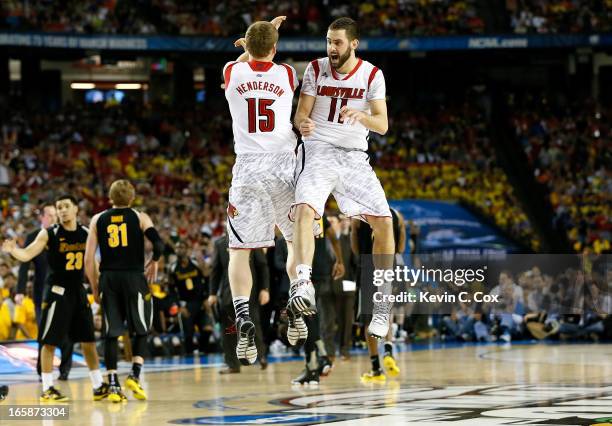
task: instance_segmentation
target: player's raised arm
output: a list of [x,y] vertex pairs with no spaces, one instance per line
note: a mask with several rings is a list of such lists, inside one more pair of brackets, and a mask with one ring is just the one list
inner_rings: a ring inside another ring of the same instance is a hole
[[[247,50],[246,43],[246,39],[247,38],[243,37],[238,39],[234,42],[234,47],[243,47],[244,51],[236,60],[236,62],[246,62],[250,60],[249,54]],[[275,27],[278,30],[283,22],[286,20],[287,16],[278,16],[270,21]]]
[[99,302],[98,293],[98,277],[99,279],[98,269],[95,260],[95,254],[98,246],[97,229],[97,222],[99,215],[95,215],[90,222],[89,229],[84,258],[85,266],[85,273],[88,279],[92,289],[92,293],[97,302]]
[[272,23],[278,31],[282,23],[288,18],[285,16],[278,16],[271,20],[270,23]]
[[10,255],[21,262],[27,262],[40,254],[46,247],[48,240],[48,233],[46,229],[42,229],[38,234],[34,241],[25,248],[18,248],[15,239],[5,240],[2,245],[2,251]]
[[242,47],[244,50],[242,54],[236,59],[236,62],[247,62],[249,59],[249,54],[247,50],[246,49],[246,39],[247,38],[243,37],[238,39],[234,42],[234,47]]

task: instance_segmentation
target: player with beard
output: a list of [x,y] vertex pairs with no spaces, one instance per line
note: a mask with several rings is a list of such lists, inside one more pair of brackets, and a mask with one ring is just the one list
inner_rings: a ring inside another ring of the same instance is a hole
[[[354,20],[344,17],[336,20],[329,26],[327,34],[327,57],[313,60],[306,69],[294,122],[301,134],[304,142],[298,149],[296,193],[290,216],[295,220],[294,237],[297,280],[292,282],[288,308],[296,315],[310,315],[316,311],[314,288],[311,281],[314,239],[311,233],[313,221],[321,217],[328,197],[332,193],[344,215],[358,218],[370,224],[374,237],[374,264],[377,269],[388,269],[393,267],[394,241],[391,215],[383,188],[369,163],[367,138],[370,131],[382,134],[387,133],[388,125],[384,77],[380,69],[354,55],[359,43],[358,27]],[[375,304],[368,333],[380,339],[386,335],[389,327],[390,304]],[[380,291],[390,292],[391,283],[385,283]]]

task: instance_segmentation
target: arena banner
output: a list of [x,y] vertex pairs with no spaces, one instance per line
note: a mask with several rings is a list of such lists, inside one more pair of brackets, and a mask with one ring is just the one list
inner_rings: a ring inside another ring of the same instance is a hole
[[[0,32],[0,46],[27,48],[44,48],[90,50],[141,51],[226,52],[236,52],[233,42],[235,38],[225,38],[190,36],[169,36],[107,35],[95,35],[64,33],[6,32]],[[431,36],[427,37],[366,37],[361,40],[360,50],[388,52],[417,51],[505,49],[548,48],[565,48],[607,46],[612,45],[612,34],[592,34],[570,35],[551,34],[533,35],[514,35]],[[322,33],[321,37],[298,38],[284,37],[278,42],[278,50],[282,52],[305,52],[320,53],[325,51],[325,40]]]
[[506,238],[496,229],[484,223],[465,208],[455,202],[416,200],[390,201],[391,206],[397,209],[404,217],[406,221],[412,221],[419,229],[416,251],[422,253],[446,252],[463,253],[474,253],[482,255],[504,253],[514,253],[519,251],[519,247]]

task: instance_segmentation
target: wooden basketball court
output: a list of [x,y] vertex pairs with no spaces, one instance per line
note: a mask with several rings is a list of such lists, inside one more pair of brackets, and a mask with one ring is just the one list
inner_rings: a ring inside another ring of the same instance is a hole
[[[331,375],[323,379],[318,387],[294,387],[289,381],[303,369],[302,361],[273,362],[264,372],[257,365],[243,369],[241,374],[218,375],[219,365],[177,358],[165,366],[152,362],[142,379],[150,397],[147,402],[136,401],[128,394],[130,401],[125,404],[113,404],[107,401],[97,402],[90,401],[91,387],[85,371],[76,371],[69,382],[59,382],[58,386],[71,397],[69,420],[9,421],[8,424],[80,425],[245,424],[285,424],[298,425],[332,423],[339,425],[456,425],[579,424],[612,424],[612,345],[513,344],[502,346],[497,345],[424,348],[397,353],[397,358],[402,370],[400,377],[377,385],[360,383],[360,374],[370,368],[367,354],[353,356],[350,361],[337,360]],[[7,424],[6,411],[9,405],[38,405],[39,386],[38,382],[11,383],[9,398],[2,403],[2,424]],[[29,375],[24,379],[35,380],[35,376]]]

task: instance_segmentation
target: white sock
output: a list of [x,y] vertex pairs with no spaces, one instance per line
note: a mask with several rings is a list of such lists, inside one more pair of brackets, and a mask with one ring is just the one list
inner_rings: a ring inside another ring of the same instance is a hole
[[43,392],[47,391],[49,388],[53,386],[53,373],[46,373],[42,372],[41,374],[43,386]]
[[311,278],[311,274],[312,270],[311,266],[304,264],[300,264],[296,266],[297,278],[300,280],[310,280]]
[[99,388],[102,385],[103,381],[101,373],[99,369],[95,370],[90,370],[89,373],[92,384],[94,390]]

